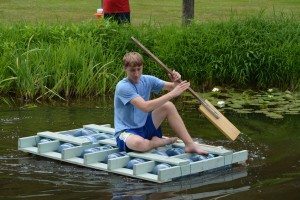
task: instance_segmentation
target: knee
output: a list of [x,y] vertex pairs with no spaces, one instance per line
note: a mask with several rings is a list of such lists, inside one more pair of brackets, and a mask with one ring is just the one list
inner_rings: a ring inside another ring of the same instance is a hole
[[176,110],[176,108],[174,104],[171,102],[169,101],[167,102],[161,106],[161,109],[166,112],[170,112],[171,111]]
[[146,152],[152,149],[151,142],[149,140],[145,139],[141,140],[137,143],[138,151],[142,152]]
[[133,144],[127,144],[128,147],[133,150],[141,152],[145,152],[149,151],[152,147],[151,148],[151,144],[149,140],[140,138],[141,139],[135,140]]

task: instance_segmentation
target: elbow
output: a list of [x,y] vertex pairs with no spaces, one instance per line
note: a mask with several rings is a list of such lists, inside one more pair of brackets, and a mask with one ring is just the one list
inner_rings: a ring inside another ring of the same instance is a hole
[[150,105],[146,104],[144,104],[141,108],[140,106],[140,110],[142,110],[142,111],[147,113],[152,111],[155,109],[152,109]]
[[154,106],[156,105],[154,105],[152,100],[145,101],[145,100],[140,97],[138,98],[136,98],[131,101],[132,104],[137,108],[142,111],[147,113],[148,112],[152,112],[150,111],[154,110]]
[[146,113],[149,113],[150,112],[154,110],[148,108],[144,108],[142,111]]

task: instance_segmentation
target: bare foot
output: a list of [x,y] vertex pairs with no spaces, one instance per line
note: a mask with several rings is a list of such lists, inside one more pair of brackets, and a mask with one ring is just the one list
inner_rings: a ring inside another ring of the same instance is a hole
[[197,145],[194,143],[189,143],[191,144],[186,144],[185,148],[185,152],[188,153],[204,154],[205,154],[205,155],[209,153],[203,150]]
[[176,137],[172,137],[164,139],[167,140],[167,144],[172,144],[176,142],[178,138]]

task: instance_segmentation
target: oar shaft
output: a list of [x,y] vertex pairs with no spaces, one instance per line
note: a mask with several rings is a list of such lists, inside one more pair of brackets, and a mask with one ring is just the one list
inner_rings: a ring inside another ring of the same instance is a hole
[[[163,62],[152,53],[142,44],[136,39],[136,38],[132,37],[131,38],[141,49],[158,63],[167,73],[172,74],[172,70],[167,67]],[[205,101],[205,100],[198,96],[198,95],[193,89],[189,87],[188,90],[193,96],[197,98],[202,105],[216,118],[218,119],[219,117],[218,113],[213,110]],[[178,81],[181,82],[181,80]]]

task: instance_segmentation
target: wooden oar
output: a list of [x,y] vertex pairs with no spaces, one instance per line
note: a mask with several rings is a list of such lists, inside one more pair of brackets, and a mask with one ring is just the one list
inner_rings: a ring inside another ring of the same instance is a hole
[[[240,131],[223,115],[207,100],[203,99],[204,98],[199,97],[197,93],[189,87],[188,90],[194,97],[196,97],[201,105],[199,107],[199,111],[200,111],[204,114],[206,118],[212,122],[224,135],[233,141],[237,138],[240,133]],[[167,73],[172,74],[172,70],[170,69],[161,61],[153,54],[143,45],[136,39],[132,36],[131,38],[141,49],[158,63]]]

